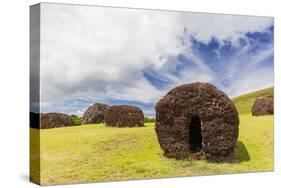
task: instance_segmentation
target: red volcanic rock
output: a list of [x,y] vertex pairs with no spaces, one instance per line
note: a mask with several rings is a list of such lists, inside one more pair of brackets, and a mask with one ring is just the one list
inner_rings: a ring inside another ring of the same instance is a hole
[[72,126],[71,117],[69,115],[61,113],[43,113],[45,114],[40,114],[40,128],[43,129],[52,128],[63,127]]
[[141,109],[137,107],[133,106],[125,105],[120,105],[116,106],[111,106],[107,111],[105,114],[105,123],[107,126],[120,127],[139,127],[144,126],[144,115]]
[[155,128],[160,146],[164,151],[164,155],[168,157],[173,157],[177,159],[182,159],[190,156],[199,159],[202,157],[213,160],[220,161],[233,152],[237,142],[239,119],[237,111],[232,101],[221,91],[211,84],[205,83],[192,83],[190,84],[185,84],[177,87],[168,92],[156,105],[156,126]]
[[100,123],[104,122],[104,113],[108,110],[109,106],[105,104],[95,103],[95,104],[91,106],[84,112],[83,119],[83,124],[89,124]]
[[274,100],[272,96],[270,97],[262,97],[256,98],[256,99],[252,107],[252,115],[255,116],[265,115],[274,114]]

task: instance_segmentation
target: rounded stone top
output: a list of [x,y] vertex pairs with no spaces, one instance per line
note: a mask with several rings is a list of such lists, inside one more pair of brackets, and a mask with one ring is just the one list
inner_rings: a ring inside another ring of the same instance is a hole
[[44,113],[40,114],[40,128],[43,129],[50,128],[63,127],[70,126],[72,125],[71,118],[69,115],[63,113],[59,113],[53,112],[51,113]]
[[137,127],[144,126],[144,115],[141,109],[135,106],[125,105],[116,105],[110,107],[105,114],[105,123],[107,126],[122,127]]
[[234,149],[238,136],[238,131],[239,119],[237,111],[232,101],[228,98],[226,94],[219,90],[212,84],[196,82],[197,83],[186,84],[176,87],[167,93],[156,105],[156,131],[161,148],[164,150],[164,155],[170,157],[174,157],[177,159],[181,159],[192,155],[193,154],[204,156],[207,158],[217,160],[221,160],[230,154]]
[[103,123],[104,121],[104,114],[106,110],[110,107],[109,105],[98,103],[96,103],[88,107],[86,111],[84,112],[83,117],[83,124],[88,124]]
[[252,107],[252,115],[254,116],[267,115],[274,114],[274,100],[272,96],[267,96],[269,97],[260,97],[256,98],[256,99]]

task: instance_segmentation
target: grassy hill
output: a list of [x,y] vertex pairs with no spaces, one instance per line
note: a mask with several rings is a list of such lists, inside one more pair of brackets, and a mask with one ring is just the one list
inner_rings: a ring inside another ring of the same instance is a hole
[[[146,123],[145,127],[135,128],[121,128],[107,127],[103,124],[88,125],[40,130],[41,148],[41,183],[45,185],[48,184],[58,184],[83,182],[104,181],[168,177],[179,176],[188,176],[212,174],[220,174],[250,172],[263,171],[269,171],[273,170],[273,115],[266,116],[254,117],[250,115],[250,108],[255,97],[260,96],[267,96],[273,94],[273,88],[263,90],[237,97],[234,100],[240,114],[239,137],[235,151],[227,160],[221,163],[212,163],[204,160],[196,161],[191,159],[179,160],[164,157],[156,136],[154,129],[154,123]],[[36,129],[31,129],[30,132],[32,138],[40,132]],[[31,172],[38,170],[31,167]],[[32,144],[36,144],[35,140]]]
[[268,88],[261,90],[249,93],[236,97],[232,99],[236,106],[239,113],[240,114],[246,114],[251,113],[251,109],[254,102],[257,97],[266,96],[274,96],[274,91],[273,87],[269,87],[271,88]]

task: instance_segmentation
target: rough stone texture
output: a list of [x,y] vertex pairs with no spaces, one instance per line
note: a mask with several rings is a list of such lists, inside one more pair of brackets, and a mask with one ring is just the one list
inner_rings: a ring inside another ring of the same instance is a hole
[[111,106],[105,114],[105,122],[107,126],[122,127],[139,127],[144,126],[144,115],[141,109],[137,107],[133,106],[125,105],[120,105],[116,106]]
[[255,116],[265,115],[274,114],[274,100],[272,96],[270,97],[262,97],[256,98],[256,99],[252,107],[252,115]]
[[104,113],[109,109],[107,108],[111,107],[105,104],[95,103],[95,104],[89,107],[88,108],[84,113],[83,118],[83,124],[89,124],[100,123],[104,122]]
[[40,114],[41,128],[42,129],[52,128],[61,127],[72,126],[71,117],[69,115],[61,113],[43,113],[45,114]]
[[237,111],[232,101],[221,91],[211,84],[205,83],[192,83],[179,86],[168,92],[156,105],[156,126],[155,128],[161,148],[164,150],[164,155],[168,157],[173,157],[177,159],[182,159],[190,156],[196,159],[206,158],[211,160],[220,161],[233,152],[237,142],[238,134],[239,119]]

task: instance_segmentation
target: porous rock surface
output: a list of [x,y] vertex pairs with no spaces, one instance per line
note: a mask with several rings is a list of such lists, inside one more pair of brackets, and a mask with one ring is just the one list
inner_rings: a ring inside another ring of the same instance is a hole
[[256,99],[252,107],[252,115],[254,116],[267,115],[274,114],[274,100],[272,96],[268,97],[262,97],[256,98]]
[[86,110],[83,115],[83,124],[88,124],[103,123],[104,121],[104,115],[106,111],[107,111],[110,106],[105,104],[97,103],[95,103]]
[[168,157],[173,157],[177,159],[183,159],[190,156],[196,156],[196,159],[206,158],[212,160],[221,161],[234,151],[238,136],[239,117],[236,109],[232,101],[221,91],[211,84],[198,82],[194,83],[181,85],[168,92],[156,105],[156,126],[155,128],[160,146],[164,151],[164,155]]
[[107,126],[120,127],[140,127],[144,126],[144,115],[141,109],[137,107],[128,105],[115,105],[117,106],[112,106],[109,108],[105,114],[105,123]]
[[50,113],[45,113],[40,114],[40,128],[43,129],[53,128],[62,127],[72,126],[71,117],[68,115],[63,113],[59,113],[54,112]]

